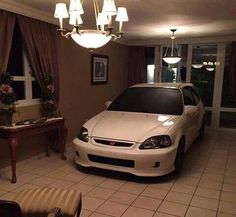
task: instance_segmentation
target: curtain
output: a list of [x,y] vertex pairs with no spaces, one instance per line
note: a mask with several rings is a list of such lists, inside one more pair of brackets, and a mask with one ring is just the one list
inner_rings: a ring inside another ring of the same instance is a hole
[[11,47],[13,34],[16,18],[15,14],[11,13],[6,11],[0,10],[0,73],[6,73],[7,69],[8,63]]
[[145,54],[145,47],[139,46],[133,46],[131,47],[130,56],[130,60],[128,78],[128,82],[129,86],[132,85],[139,83],[146,83],[147,81],[147,70]]
[[232,45],[232,47],[230,59],[230,67],[229,72],[227,78],[228,79],[230,92],[232,96],[234,102],[236,102],[236,42],[233,42]]
[[41,87],[42,89],[45,86],[43,81],[45,75],[49,74],[53,76],[54,81],[54,85],[57,103],[59,99],[59,90],[58,67],[57,53],[56,38],[56,28],[54,25],[23,16],[17,14],[17,20],[19,24],[22,34],[25,48],[26,52],[32,72],[35,75],[36,79]]

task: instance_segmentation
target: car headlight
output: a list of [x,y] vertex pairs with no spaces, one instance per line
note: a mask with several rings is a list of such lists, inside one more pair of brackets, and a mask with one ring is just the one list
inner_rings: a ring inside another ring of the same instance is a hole
[[171,145],[171,141],[170,137],[166,135],[161,135],[163,136],[157,136],[151,137],[143,142],[140,146],[139,149],[158,149],[165,148]]
[[77,137],[79,139],[85,142],[88,142],[89,138],[88,135],[88,131],[85,127],[81,127],[80,131]]

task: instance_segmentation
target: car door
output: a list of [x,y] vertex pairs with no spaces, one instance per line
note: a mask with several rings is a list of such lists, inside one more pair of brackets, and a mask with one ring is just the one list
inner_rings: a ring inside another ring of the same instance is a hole
[[200,100],[195,99],[196,95],[195,98],[193,94],[194,90],[191,87],[187,86],[189,87],[184,87],[182,90],[184,102],[185,114],[185,120],[186,118],[185,125],[185,130],[186,134],[187,146],[189,146],[195,138],[197,134],[199,123],[200,110],[199,106]]

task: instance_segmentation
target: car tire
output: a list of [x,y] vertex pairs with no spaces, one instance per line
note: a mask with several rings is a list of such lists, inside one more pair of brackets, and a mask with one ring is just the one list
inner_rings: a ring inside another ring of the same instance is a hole
[[182,138],[181,139],[178,146],[176,157],[174,165],[175,165],[175,171],[176,173],[180,173],[182,169],[183,165],[184,156],[185,150],[185,140],[186,139]]
[[205,121],[203,118],[201,126],[199,130],[199,137],[200,139],[204,137],[205,133]]

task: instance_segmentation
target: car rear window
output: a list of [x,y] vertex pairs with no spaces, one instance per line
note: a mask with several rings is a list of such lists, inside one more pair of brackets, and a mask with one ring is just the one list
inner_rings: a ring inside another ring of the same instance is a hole
[[168,88],[146,87],[135,87],[133,88],[129,88],[114,100],[107,110],[112,111],[138,112],[145,113],[165,114],[172,115],[181,115],[183,112],[183,105],[182,98],[180,90],[172,88]]

